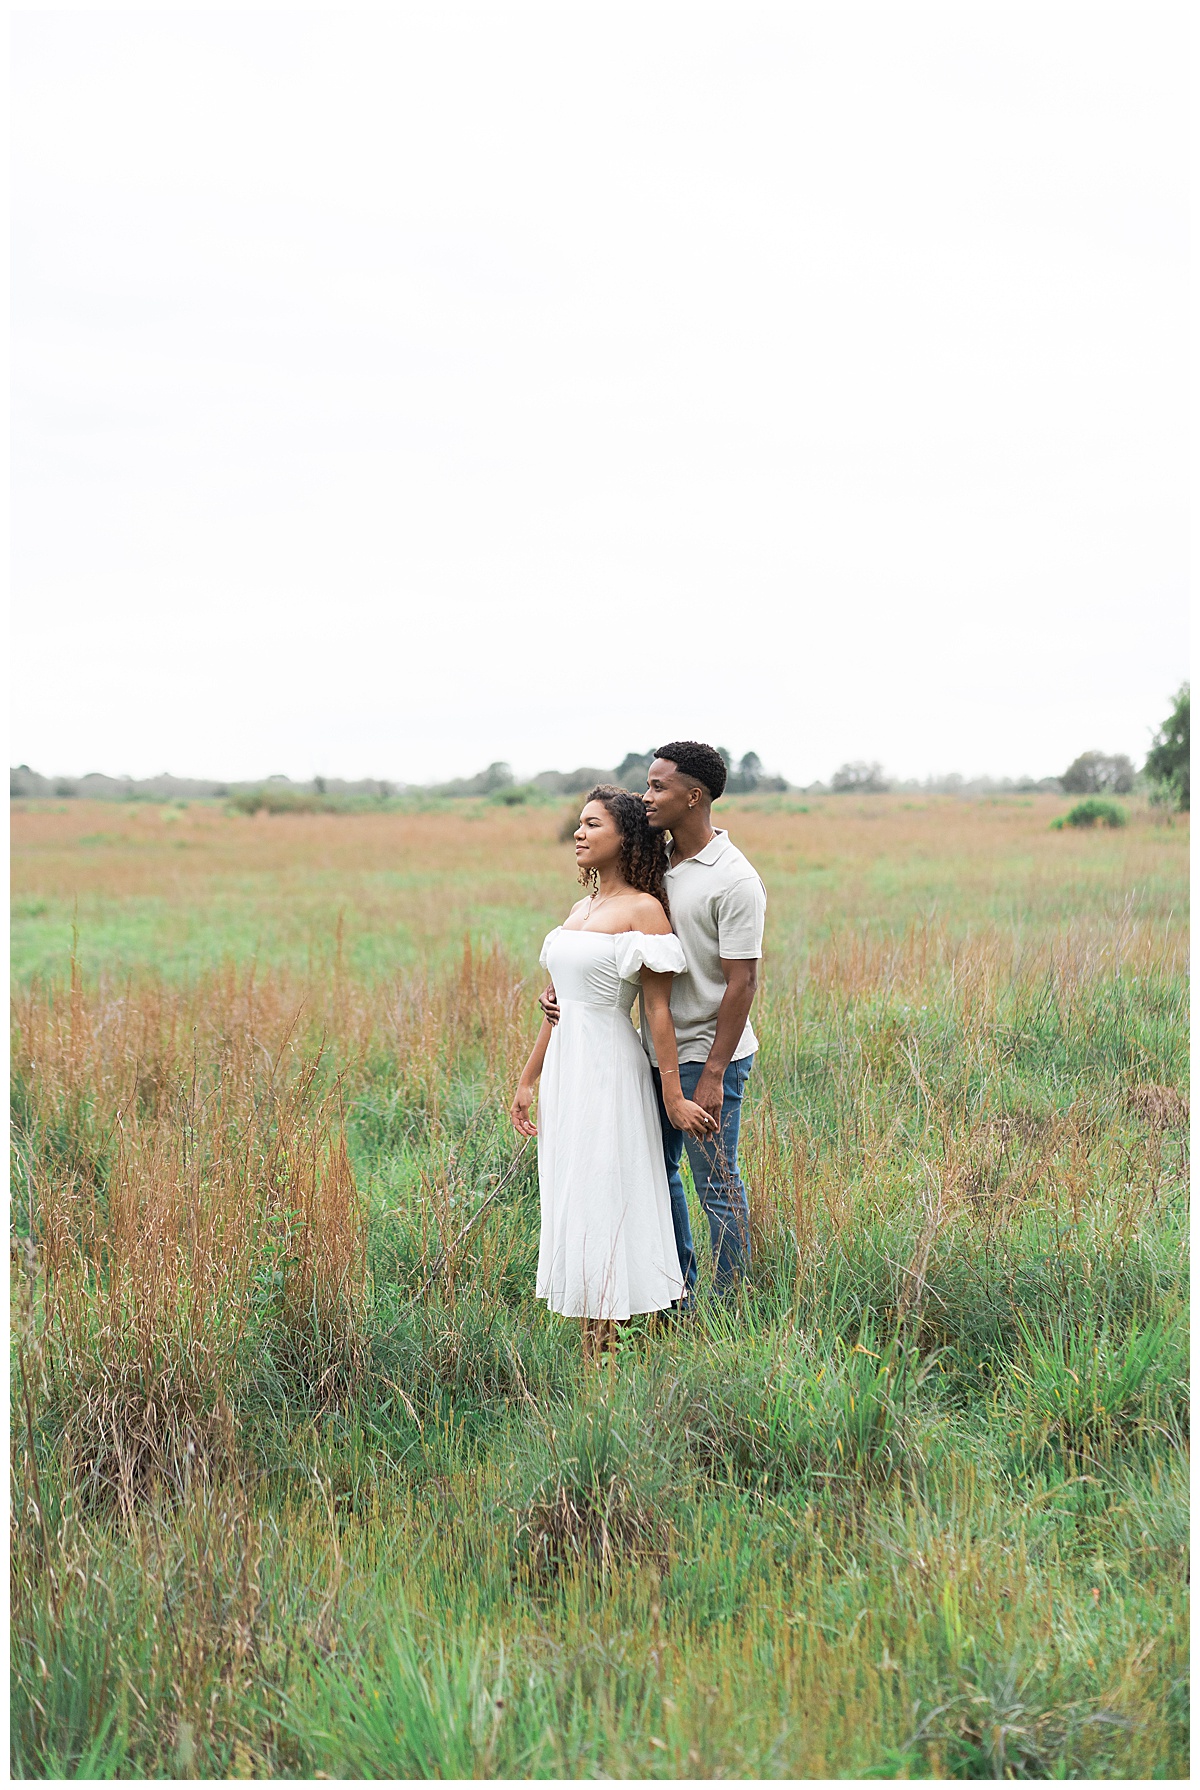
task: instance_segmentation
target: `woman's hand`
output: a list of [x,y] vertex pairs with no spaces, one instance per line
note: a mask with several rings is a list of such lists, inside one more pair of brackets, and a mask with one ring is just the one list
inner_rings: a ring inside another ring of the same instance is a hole
[[665,1102],[668,1117],[675,1129],[702,1139],[712,1138],[720,1130],[718,1125],[708,1110],[678,1093],[673,1100]]
[[534,1092],[532,1085],[522,1082],[518,1086],[510,1108],[510,1116],[515,1129],[521,1135],[527,1137],[537,1137],[536,1127],[529,1116]]

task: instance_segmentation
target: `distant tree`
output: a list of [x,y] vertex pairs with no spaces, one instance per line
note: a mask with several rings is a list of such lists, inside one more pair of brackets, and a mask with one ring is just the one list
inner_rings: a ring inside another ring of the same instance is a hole
[[[562,794],[583,794],[599,783],[609,781],[612,773],[596,767],[581,766],[571,772],[563,774],[561,785]],[[644,784],[645,778],[643,772],[633,785],[636,791]]]
[[489,794],[513,784],[515,780],[511,767],[504,761],[493,761],[479,777],[482,793]]
[[1130,759],[1124,754],[1112,755],[1094,750],[1079,755],[1062,775],[1061,783],[1064,791],[1071,794],[1092,795],[1113,793],[1126,795],[1133,788],[1134,768]]
[[726,767],[727,772],[733,770],[733,761],[732,756],[727,747],[719,746],[716,749],[719,755]]
[[1145,765],[1145,773],[1155,786],[1159,800],[1170,801],[1184,811],[1190,811],[1190,684],[1185,681],[1175,696],[1173,710],[1156,735]]
[[834,793],[885,793],[889,787],[880,762],[853,761],[845,763],[835,771],[831,780],[831,788]]
[[[750,751],[743,755],[737,768],[730,770],[726,786],[727,793],[750,793],[759,788],[762,781],[762,762],[757,753]],[[722,753],[728,765],[729,759]]]
[[647,773],[654,756],[652,751],[640,753],[629,751],[624,757],[613,773],[616,783],[621,786],[635,790],[640,789],[645,783]]

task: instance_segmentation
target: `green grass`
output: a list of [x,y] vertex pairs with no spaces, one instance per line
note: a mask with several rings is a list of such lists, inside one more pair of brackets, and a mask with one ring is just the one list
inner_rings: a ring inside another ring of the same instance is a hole
[[[743,1139],[757,1266],[741,1302],[672,1328],[634,1319],[603,1372],[584,1372],[577,1331],[536,1304],[537,1182],[503,1115],[537,985],[535,940],[570,898],[550,811],[487,813],[452,836],[437,813],[389,867],[394,817],[316,816],[213,825],[193,847],[85,844],[95,818],[18,843],[26,946],[16,993],[12,1770],[26,1776],[1172,1777],[1187,1774],[1187,1206],[1184,832],[1134,820],[1120,833],[1049,833],[1046,805],[847,803],[761,809],[773,927]],[[60,969],[77,895],[80,950],[74,992]],[[170,867],[209,854],[202,876]]]

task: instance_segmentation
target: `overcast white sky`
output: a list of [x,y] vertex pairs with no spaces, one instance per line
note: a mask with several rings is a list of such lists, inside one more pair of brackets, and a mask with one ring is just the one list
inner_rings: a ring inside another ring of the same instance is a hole
[[519,772],[607,763],[673,735],[705,737],[807,782],[851,757],[879,757],[895,774],[1056,772],[1085,747],[1142,754],[1186,671],[1186,14],[1176,11],[655,7],[467,8],[446,0],[430,11],[14,12],[14,758],[48,772],[447,777],[505,757]]

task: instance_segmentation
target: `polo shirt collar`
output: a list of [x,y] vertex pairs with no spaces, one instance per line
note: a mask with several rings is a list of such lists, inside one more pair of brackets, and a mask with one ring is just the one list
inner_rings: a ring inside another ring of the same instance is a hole
[[682,860],[678,866],[673,863],[668,868],[680,868],[685,864],[694,862],[706,865],[713,865],[728,847],[729,842],[727,830],[714,827],[714,836],[702,850],[688,858]]

